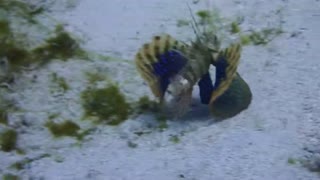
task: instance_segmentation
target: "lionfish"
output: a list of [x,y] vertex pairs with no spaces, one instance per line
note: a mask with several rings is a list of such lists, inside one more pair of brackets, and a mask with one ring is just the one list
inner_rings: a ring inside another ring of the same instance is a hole
[[[190,45],[177,40],[168,34],[160,36],[154,36],[151,42],[145,44],[140,48],[135,57],[136,68],[142,77],[148,84],[154,96],[158,98],[159,102],[163,104],[165,97],[165,93],[168,92],[174,97],[175,107],[175,113],[178,118],[187,112],[191,103],[193,88],[196,84],[199,86],[201,103],[205,104],[209,104],[212,113],[218,117],[223,118],[232,116],[244,109],[251,103],[251,91],[246,83],[237,72],[237,68],[240,60],[241,48],[241,44],[232,44],[228,47],[224,49],[220,49],[220,43],[218,39],[214,34],[204,33],[201,36],[197,33],[197,40]],[[215,83],[213,84],[209,71],[210,65],[216,66]],[[239,99],[241,99],[241,91],[245,91],[244,103],[240,102],[240,106],[237,105],[232,108],[232,104]],[[233,93],[233,89],[238,89],[238,93]]]

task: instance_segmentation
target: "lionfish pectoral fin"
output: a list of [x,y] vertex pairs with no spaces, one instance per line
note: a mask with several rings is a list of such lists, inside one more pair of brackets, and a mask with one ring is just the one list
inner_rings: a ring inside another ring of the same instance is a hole
[[211,79],[209,71],[208,73],[204,74],[198,83],[200,94],[201,103],[205,104],[209,104],[211,96],[211,94],[213,90],[214,89],[212,80]]
[[153,74],[158,77],[159,88],[160,92],[164,95],[170,83],[170,78],[172,77],[180,71],[187,62],[187,59],[179,52],[174,50],[170,50],[158,56],[157,57],[157,62],[152,64],[153,70]]
[[183,54],[176,50],[170,50],[168,51],[163,53],[157,56],[157,62],[152,64],[154,70],[154,74],[160,77],[164,78],[164,77],[169,79],[171,77],[176,74],[186,65],[187,61],[186,57]]
[[182,69],[182,67],[186,64],[187,60],[182,53],[187,46],[176,40],[169,35],[164,35],[162,36],[155,36],[151,42],[143,45],[139,50],[136,55],[135,60],[136,67],[138,72],[147,83],[152,92],[154,96],[160,99],[160,101],[163,100],[166,91],[170,82],[169,78]]
[[237,73],[237,68],[240,60],[241,52],[241,45],[239,44],[234,44],[219,53],[217,60],[214,64],[216,67],[216,71],[215,82],[211,96],[210,100],[210,104],[211,104],[221,95],[228,89]]

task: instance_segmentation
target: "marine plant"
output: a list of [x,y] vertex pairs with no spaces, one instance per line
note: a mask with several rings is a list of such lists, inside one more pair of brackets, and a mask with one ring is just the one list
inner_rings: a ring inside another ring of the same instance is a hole
[[125,97],[121,92],[118,86],[114,84],[112,84],[104,88],[88,88],[82,92],[81,96],[82,100],[82,104],[85,112],[85,117],[94,117],[94,121],[98,123],[104,123],[110,125],[117,125],[121,123],[126,120],[131,112],[130,104],[126,101]]

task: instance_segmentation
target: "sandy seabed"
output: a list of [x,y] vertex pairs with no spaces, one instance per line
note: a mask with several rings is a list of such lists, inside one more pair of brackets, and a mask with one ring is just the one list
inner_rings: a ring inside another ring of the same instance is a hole
[[[246,46],[243,50],[239,72],[249,84],[253,94],[253,99],[249,108],[237,116],[215,124],[204,105],[197,105],[183,121],[168,121],[168,127],[164,132],[156,131],[140,136],[134,132],[149,131],[149,127],[154,121],[152,116],[142,115],[135,119],[130,119],[118,126],[99,126],[80,147],[73,138],[66,138],[55,140],[44,126],[49,114],[60,113],[60,118],[75,120],[82,128],[89,125],[85,122],[80,120],[83,112],[79,98],[81,93],[86,87],[87,82],[84,76],[85,72],[105,72],[112,75],[113,79],[122,84],[122,91],[133,99],[145,95],[151,95],[148,88],[137,74],[132,63],[121,61],[108,62],[97,59],[90,61],[70,60],[65,62],[55,61],[42,69],[26,73],[18,80],[17,91],[11,95],[25,112],[10,114],[10,122],[13,127],[18,126],[19,137],[18,146],[26,151],[25,155],[0,152],[0,174],[11,172],[18,175],[23,179],[50,179],[54,180],[89,179],[118,180],[132,179],[141,180],[157,179],[162,180],[180,179],[201,180],[243,180],[247,179],[262,180],[308,180],[319,179],[319,175],[310,171],[299,164],[288,163],[288,159],[300,159],[320,156],[320,79],[320,43],[320,0],[311,0],[262,1],[256,0],[221,0],[208,3],[219,9],[222,16],[228,17],[243,16],[244,20],[242,27],[258,29],[269,24],[276,24],[279,19],[274,15],[277,9],[282,8],[284,33],[266,46]],[[139,47],[157,34],[167,33],[183,41],[195,35],[190,27],[177,27],[177,20],[191,18],[184,0],[79,0],[66,3],[72,8],[60,8],[58,2],[53,5],[49,15],[66,25],[67,30],[82,37],[85,49],[121,59],[132,60]],[[52,71],[64,77],[70,86],[70,90],[64,94],[51,92],[49,79]],[[51,155],[33,161],[17,172],[9,168],[12,163],[27,158],[34,158],[45,154]],[[191,6],[193,10],[206,9],[207,2],[201,2]],[[172,136],[180,138],[178,143],[170,140]],[[21,126],[22,121],[29,126]],[[135,148],[127,144],[134,143]],[[35,81],[34,74],[38,77]]]

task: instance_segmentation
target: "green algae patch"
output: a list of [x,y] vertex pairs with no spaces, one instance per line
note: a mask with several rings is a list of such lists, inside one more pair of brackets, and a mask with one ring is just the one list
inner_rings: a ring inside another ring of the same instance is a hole
[[18,176],[13,174],[7,173],[8,174],[4,174],[2,177],[2,180],[18,180],[22,179]]
[[251,43],[250,36],[248,35],[241,35],[240,38],[240,43],[243,45],[249,45]]
[[198,17],[200,17],[202,19],[206,19],[210,18],[211,14],[210,16],[210,11],[206,10],[201,10],[196,13]]
[[0,124],[4,124],[7,125],[8,124],[7,113],[5,110],[1,109],[0,110]]
[[160,104],[155,101],[150,100],[148,96],[143,96],[141,97],[140,97],[136,104],[136,108],[135,108],[136,113],[141,114],[141,113],[150,112],[159,112],[160,108]]
[[107,81],[108,81],[108,78],[105,76],[106,75],[98,72],[86,72],[85,75],[87,80],[90,85],[91,86],[95,86],[98,82]]
[[171,135],[170,139],[169,137],[169,141],[170,141],[175,144],[177,144],[181,141],[180,140],[179,136],[175,135]]
[[35,19],[34,21],[34,16],[38,15],[44,12],[45,9],[42,7],[35,7],[31,5],[27,2],[20,1],[16,0],[0,0],[0,9],[9,12],[10,14],[14,14],[16,16],[20,16],[22,17],[30,23],[36,23]]
[[297,160],[296,160],[292,158],[288,158],[287,163],[293,165],[297,163]]
[[20,43],[12,32],[9,22],[5,20],[1,20],[0,23],[0,58],[6,58],[9,63],[11,68],[15,68],[18,66],[25,65],[29,59],[30,58],[30,54]]
[[1,150],[5,152],[9,152],[16,149],[16,147],[17,139],[18,135],[16,131],[12,129],[7,129],[9,130],[6,130],[0,134],[0,146]]
[[[35,45],[33,36],[28,36],[24,29],[24,23],[21,24],[21,29],[10,17],[0,18],[0,59],[7,59],[10,73],[15,72],[20,72],[23,67],[29,67],[35,65],[42,65],[47,63],[54,59],[59,59],[65,61],[73,57],[76,57],[84,59],[88,59],[85,51],[81,48],[78,40],[74,38],[71,34],[64,30],[62,25],[57,25],[54,31],[50,30],[45,27],[41,28],[42,29],[36,28],[40,31],[45,31],[52,36],[40,38],[44,43]],[[16,11],[20,11],[19,15],[23,15],[30,16],[28,13],[35,14],[39,14],[39,9],[31,11],[28,4],[22,2],[17,8],[15,3],[13,4],[8,1],[0,1],[0,11],[5,10],[7,14],[11,14]],[[42,24],[34,20],[35,24],[27,23],[28,27],[37,27]],[[18,22],[26,17],[15,16]],[[4,7],[14,6],[14,8],[7,8]],[[25,8],[22,8],[24,4]],[[29,19],[32,19],[31,15]]]
[[32,158],[25,158],[21,160],[15,162],[8,167],[11,169],[13,169],[19,171],[25,169],[27,165],[28,166],[31,163],[35,161],[37,161],[44,158],[51,157],[51,155],[47,153],[43,153],[45,154],[42,154]]
[[257,46],[262,45],[266,45],[272,41],[274,39],[280,35],[284,33],[284,32],[281,27],[277,28],[266,28],[259,31],[252,31],[249,33],[244,34],[240,35],[240,41],[242,45],[252,45]]
[[56,35],[53,37],[46,39],[46,43],[42,46],[40,46],[32,50],[32,51],[35,56],[35,60],[46,61],[44,60],[56,59],[60,59],[65,61],[73,57],[80,57],[84,56],[85,52],[80,48],[80,46],[76,40],[68,33],[58,27],[56,29]]
[[177,27],[189,26],[190,24],[190,22],[188,20],[181,19],[177,20],[177,24],[176,22]]
[[163,131],[168,128],[167,119],[168,119],[167,115],[162,107],[163,106],[159,103],[148,98],[150,97],[147,96],[143,96],[139,98],[139,100],[134,103],[133,102],[134,111],[135,115],[146,114],[150,113],[153,114],[154,117],[158,124],[157,128],[161,131]]
[[230,26],[231,26],[230,34],[231,32],[231,34],[235,34],[241,32],[241,30],[237,22],[232,22]]
[[8,35],[11,31],[10,26],[8,21],[4,20],[0,20],[0,37],[3,36]]
[[67,120],[61,123],[57,123],[50,121],[45,124],[46,126],[54,137],[61,137],[65,136],[78,137],[79,135],[78,131],[80,130],[80,126],[75,123],[69,120]]
[[56,74],[58,73],[52,73],[52,77],[51,78],[54,84],[58,86],[57,88],[63,90],[63,92],[65,92],[69,90],[70,88],[68,84],[65,79],[66,78],[60,77]]
[[95,117],[97,123],[105,123],[109,125],[118,125],[124,121],[128,118],[131,111],[130,104],[126,100],[124,95],[120,92],[119,88],[115,85],[111,85],[107,87],[99,89],[97,88],[89,88],[82,92],[81,99],[82,97],[82,104],[85,111],[85,117]]
[[[19,72],[25,67],[31,67],[35,66],[44,65],[50,62],[54,59],[57,59],[65,61],[71,58],[76,57],[82,59],[88,59],[87,54],[80,46],[79,42],[60,26],[58,25],[54,31],[52,36],[42,38],[43,43],[39,45],[31,47],[32,39],[28,39],[22,31],[15,28],[14,23],[9,19],[0,19],[0,59],[5,59],[8,63],[8,74]],[[50,31],[44,29],[49,33]]]

